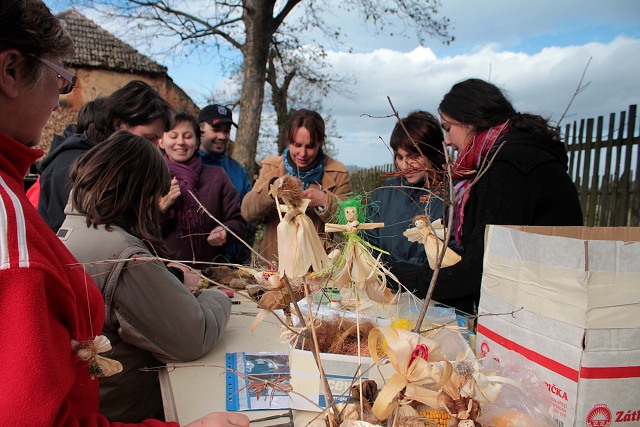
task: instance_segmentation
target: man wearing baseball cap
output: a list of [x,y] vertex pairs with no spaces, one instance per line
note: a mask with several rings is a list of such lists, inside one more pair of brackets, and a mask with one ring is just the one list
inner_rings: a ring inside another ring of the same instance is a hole
[[[226,172],[237,190],[240,204],[244,196],[253,188],[245,168],[238,162],[230,157],[228,151],[230,140],[231,126],[237,126],[232,117],[232,111],[224,105],[213,104],[207,106],[200,111],[198,119],[202,134],[199,152],[202,159],[203,164],[221,166]],[[250,252],[240,242],[227,246],[227,256],[232,263],[249,264],[251,260]],[[247,222],[247,232],[245,238],[246,243],[252,244],[255,231],[255,224]]]

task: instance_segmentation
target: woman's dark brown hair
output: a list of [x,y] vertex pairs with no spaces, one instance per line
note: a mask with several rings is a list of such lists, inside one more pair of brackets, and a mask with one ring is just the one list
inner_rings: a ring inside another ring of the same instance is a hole
[[306,128],[309,131],[311,138],[312,145],[321,147],[326,137],[325,132],[325,123],[320,114],[314,111],[305,109],[301,109],[294,112],[290,117],[286,125],[285,132],[287,144],[292,144],[294,140],[294,135],[297,130],[302,127]]
[[115,132],[115,123],[117,119],[122,120],[127,126],[132,127],[149,124],[160,118],[166,132],[170,129],[172,117],[174,113],[172,106],[160,94],[156,89],[143,81],[133,80],[115,91],[103,100],[97,113],[93,124],[89,128],[87,134],[89,138],[96,142],[102,142]]
[[12,49],[16,49],[24,55],[26,75],[35,83],[43,76],[46,66],[39,62],[37,58],[68,58],[74,54],[74,46],[71,37],[58,20],[50,11],[44,2],[37,0],[1,0],[0,5],[0,51]]
[[443,152],[444,147],[443,144],[444,137],[438,120],[430,113],[423,111],[415,111],[395,124],[390,139],[390,145],[395,154],[400,147],[410,155],[415,157],[422,156],[427,158],[435,168],[442,169],[446,161]]
[[445,114],[460,123],[473,126],[476,131],[483,131],[508,121],[512,129],[559,141],[560,139],[558,129],[551,125],[547,119],[539,115],[527,113],[518,113],[502,91],[495,85],[480,79],[468,79],[454,85],[443,98],[439,106],[439,112]]
[[72,201],[74,209],[86,216],[87,226],[105,225],[108,231],[112,225],[116,225],[144,241],[150,248],[157,250],[162,247],[162,236],[159,224],[159,199],[168,192],[171,176],[160,151],[145,139],[125,131],[118,131],[109,138],[86,153],[71,168],[72,188]]

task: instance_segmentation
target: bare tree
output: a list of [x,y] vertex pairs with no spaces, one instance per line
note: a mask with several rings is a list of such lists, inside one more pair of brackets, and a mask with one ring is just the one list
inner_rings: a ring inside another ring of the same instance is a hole
[[[256,160],[275,153],[282,154],[287,145],[284,133],[284,128],[292,112],[300,108],[307,108],[319,112],[325,119],[327,138],[323,147],[324,153],[334,157],[337,151],[333,141],[341,137],[337,129],[336,123],[330,113],[323,111],[323,98],[333,93],[346,98],[353,97],[350,87],[356,80],[351,75],[341,76],[330,73],[328,65],[324,60],[326,54],[320,46],[285,50],[281,48],[270,55],[267,71],[267,91],[265,95],[256,155]],[[210,92],[207,96],[207,102],[221,104],[233,109],[238,106],[240,97],[240,81],[242,76],[241,67],[232,75],[223,89]]]
[[249,175],[253,175],[270,53],[273,42],[281,36],[280,29],[299,4],[305,9],[295,16],[297,28],[301,31],[319,30],[326,36],[338,40],[341,36],[340,29],[330,28],[322,18],[324,10],[330,7],[350,11],[359,11],[364,21],[372,23],[376,31],[394,34],[391,24],[399,20],[404,25],[413,27],[421,43],[427,36],[438,38],[446,44],[453,40],[448,31],[449,19],[438,16],[439,0],[390,0],[384,4],[376,0],[346,0],[334,3],[321,0],[204,0],[197,1],[171,0],[66,0],[75,7],[81,4],[98,9],[112,18],[117,17],[124,18],[128,24],[128,28],[156,43],[162,39],[174,40],[173,46],[165,47],[166,52],[188,51],[197,48],[213,48],[220,54],[229,54],[229,47],[240,52],[242,56],[242,73],[239,125],[236,141],[235,157],[247,168]]
[[284,128],[292,112],[298,108],[308,108],[320,112],[322,108],[322,99],[332,93],[338,93],[342,96],[347,97],[352,96],[349,86],[355,83],[355,79],[352,75],[342,76],[331,73],[325,59],[327,55],[323,47],[319,45],[299,47],[303,44],[296,37],[284,40],[274,40],[268,62],[266,80],[271,90],[267,97],[270,101],[276,115],[276,123],[278,130],[277,144],[279,153],[283,152],[287,145],[284,133]]

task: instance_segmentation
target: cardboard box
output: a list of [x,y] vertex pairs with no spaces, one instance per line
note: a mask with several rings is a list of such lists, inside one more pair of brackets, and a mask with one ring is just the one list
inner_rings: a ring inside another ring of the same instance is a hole
[[[355,378],[370,379],[375,380],[380,388],[393,375],[394,371],[390,364],[377,366],[370,357],[361,357],[345,355],[322,353],[321,360],[331,391],[336,403],[345,403],[350,396],[350,390]],[[290,407],[294,409],[319,412],[328,405],[320,376],[315,359],[310,351],[290,348],[289,365],[291,378],[290,383],[294,392],[289,394]],[[314,303],[312,309],[315,317],[328,318],[335,316],[344,317],[353,320],[359,316],[354,313]],[[391,319],[360,314],[360,319],[366,319],[379,326],[387,326],[391,323]],[[297,303],[305,317],[308,311],[307,301],[303,299]],[[294,313],[292,317],[295,327],[299,326],[298,318]]]
[[[487,228],[482,287],[479,314],[477,343],[479,355],[513,350],[522,355],[534,366],[538,375],[545,383],[552,402],[552,413],[559,426],[603,427],[608,426],[640,426],[640,228],[530,227],[491,226]],[[491,313],[514,313],[506,315],[484,316]]]

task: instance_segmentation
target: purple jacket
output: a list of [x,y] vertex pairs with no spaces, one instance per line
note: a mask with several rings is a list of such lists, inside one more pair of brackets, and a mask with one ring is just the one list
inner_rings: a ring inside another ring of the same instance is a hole
[[[203,224],[200,230],[192,230],[187,236],[181,237],[177,226],[179,216],[187,214],[179,200],[192,196],[188,194],[182,194],[180,197],[162,218],[162,228],[166,246],[173,253],[172,258],[180,261],[227,262],[224,257],[226,245],[222,246],[211,246],[207,241],[208,233],[219,225],[207,213],[200,211],[194,214],[201,215]],[[236,189],[224,170],[219,166],[203,165],[195,186],[196,196],[209,213],[240,237],[244,239],[245,229],[245,222],[241,215]],[[231,242],[237,241],[231,233],[227,232],[227,245]],[[195,267],[204,268],[203,264]]]

